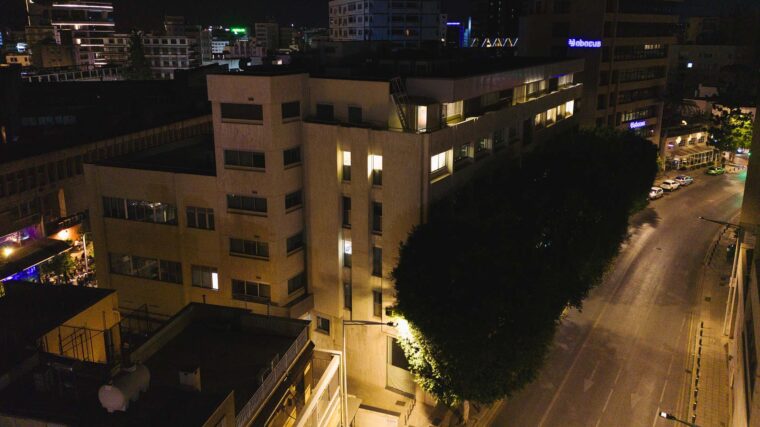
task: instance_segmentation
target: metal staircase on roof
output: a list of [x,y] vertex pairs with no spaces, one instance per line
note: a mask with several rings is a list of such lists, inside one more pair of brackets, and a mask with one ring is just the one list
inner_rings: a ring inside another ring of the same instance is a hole
[[410,131],[408,109],[409,109],[408,96],[404,83],[401,77],[395,77],[390,80],[391,90],[391,95],[396,106],[397,114],[398,114],[402,129],[405,131]]

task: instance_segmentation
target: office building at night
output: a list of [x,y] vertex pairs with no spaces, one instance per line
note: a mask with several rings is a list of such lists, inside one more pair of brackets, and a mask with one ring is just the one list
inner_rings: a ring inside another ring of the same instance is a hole
[[111,2],[102,2],[71,0],[58,0],[51,2],[35,2],[31,0],[26,0],[29,26],[35,27],[44,26],[53,26],[56,44],[73,46],[74,52],[74,62],[78,67],[86,69],[100,67],[106,65],[103,39],[114,33],[113,6]]
[[440,43],[445,40],[446,24],[445,15],[441,14],[440,0],[419,0],[402,2],[383,0],[357,1],[352,0],[330,0],[329,5],[329,17],[330,41],[387,41],[395,45],[405,47],[418,47],[427,42]]
[[[582,60],[482,59],[463,61],[397,61],[371,67],[373,74],[355,72],[352,77],[310,74],[284,65],[245,73],[210,75],[208,80],[214,131],[213,140],[198,138],[138,154],[85,165],[95,248],[104,261],[97,269],[99,286],[118,290],[124,310],[145,306],[156,315],[172,315],[189,303],[202,302],[245,308],[257,313],[311,320],[312,339],[317,347],[340,350],[345,331],[349,375],[348,392],[364,401],[356,414],[357,426],[388,422],[406,426],[415,402],[431,403],[415,385],[394,338],[398,332],[391,326],[341,328],[344,319],[386,322],[394,320],[385,310],[394,304],[394,288],[389,276],[398,256],[398,245],[415,225],[425,221],[430,204],[485,165],[502,156],[515,156],[575,127],[582,87],[574,78],[582,69]],[[412,71],[403,80],[388,78],[402,68]]]
[[675,34],[677,19],[674,9],[678,2],[661,0],[645,1],[622,0],[618,1],[590,0],[555,0],[546,2],[533,1],[521,20],[519,51],[521,55],[549,55],[555,57],[585,58],[585,70],[583,79],[585,105],[581,112],[581,124],[588,126],[606,126],[633,131],[659,145],[662,123],[663,97],[666,81],[670,46],[676,42]]

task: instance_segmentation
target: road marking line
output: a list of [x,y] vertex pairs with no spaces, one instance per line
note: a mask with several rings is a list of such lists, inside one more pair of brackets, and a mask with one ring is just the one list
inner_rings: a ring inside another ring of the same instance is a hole
[[[538,427],[542,427],[557,401],[559,395],[578,361],[583,350],[588,343],[594,331],[600,322],[605,313],[612,304],[608,301],[602,300],[603,306],[594,322],[591,326],[585,339],[578,349],[578,350],[569,368],[568,368],[562,381],[559,385],[556,391],[537,426]],[[619,280],[616,286],[610,290],[609,299],[613,299],[622,286],[625,281]],[[633,261],[633,257],[626,267],[626,271],[632,267]],[[611,278],[607,278],[607,280],[611,280]]]
[[660,411],[660,407],[658,406],[657,410],[655,413],[654,419],[653,420],[652,427],[655,427],[659,418],[661,417],[659,415]]
[[608,395],[602,410],[602,412],[603,414],[606,410],[609,403],[611,397],[613,393],[614,389],[611,389]]
[[600,415],[599,419],[598,420],[595,425],[595,427],[599,427],[602,419],[603,415]]
[[659,403],[662,403],[664,396],[665,391],[668,383],[668,380],[666,379],[663,385],[659,401]]
[[594,377],[598,367],[601,361],[597,361],[591,374],[589,378],[589,380],[593,380]]
[[622,372],[623,367],[621,366],[618,370],[617,374],[614,381],[614,384],[617,384],[619,378]]

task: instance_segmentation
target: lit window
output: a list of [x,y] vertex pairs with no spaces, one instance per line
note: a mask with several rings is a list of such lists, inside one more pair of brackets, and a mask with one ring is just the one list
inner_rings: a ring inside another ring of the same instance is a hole
[[382,185],[382,156],[376,155],[370,155],[370,166],[371,170],[370,170],[372,177],[372,183],[374,186],[378,186]]
[[442,152],[435,155],[431,156],[431,173],[439,171],[447,167],[446,156],[446,152]]
[[345,181],[351,181],[351,153],[348,151],[343,151],[342,156],[342,179]]
[[573,115],[574,111],[574,100],[570,100],[565,103],[565,111],[566,117]]
[[345,267],[351,267],[352,245],[352,244],[351,240],[344,240],[343,249],[343,263]]

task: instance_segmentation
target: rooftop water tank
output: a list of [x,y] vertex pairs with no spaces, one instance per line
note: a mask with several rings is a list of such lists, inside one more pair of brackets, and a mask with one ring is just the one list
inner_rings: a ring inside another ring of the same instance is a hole
[[150,373],[148,369],[145,365],[135,365],[114,378],[111,383],[101,386],[98,392],[99,401],[104,408],[110,413],[117,411],[126,411],[130,401],[136,401],[140,392],[144,392],[148,390],[150,379]]

